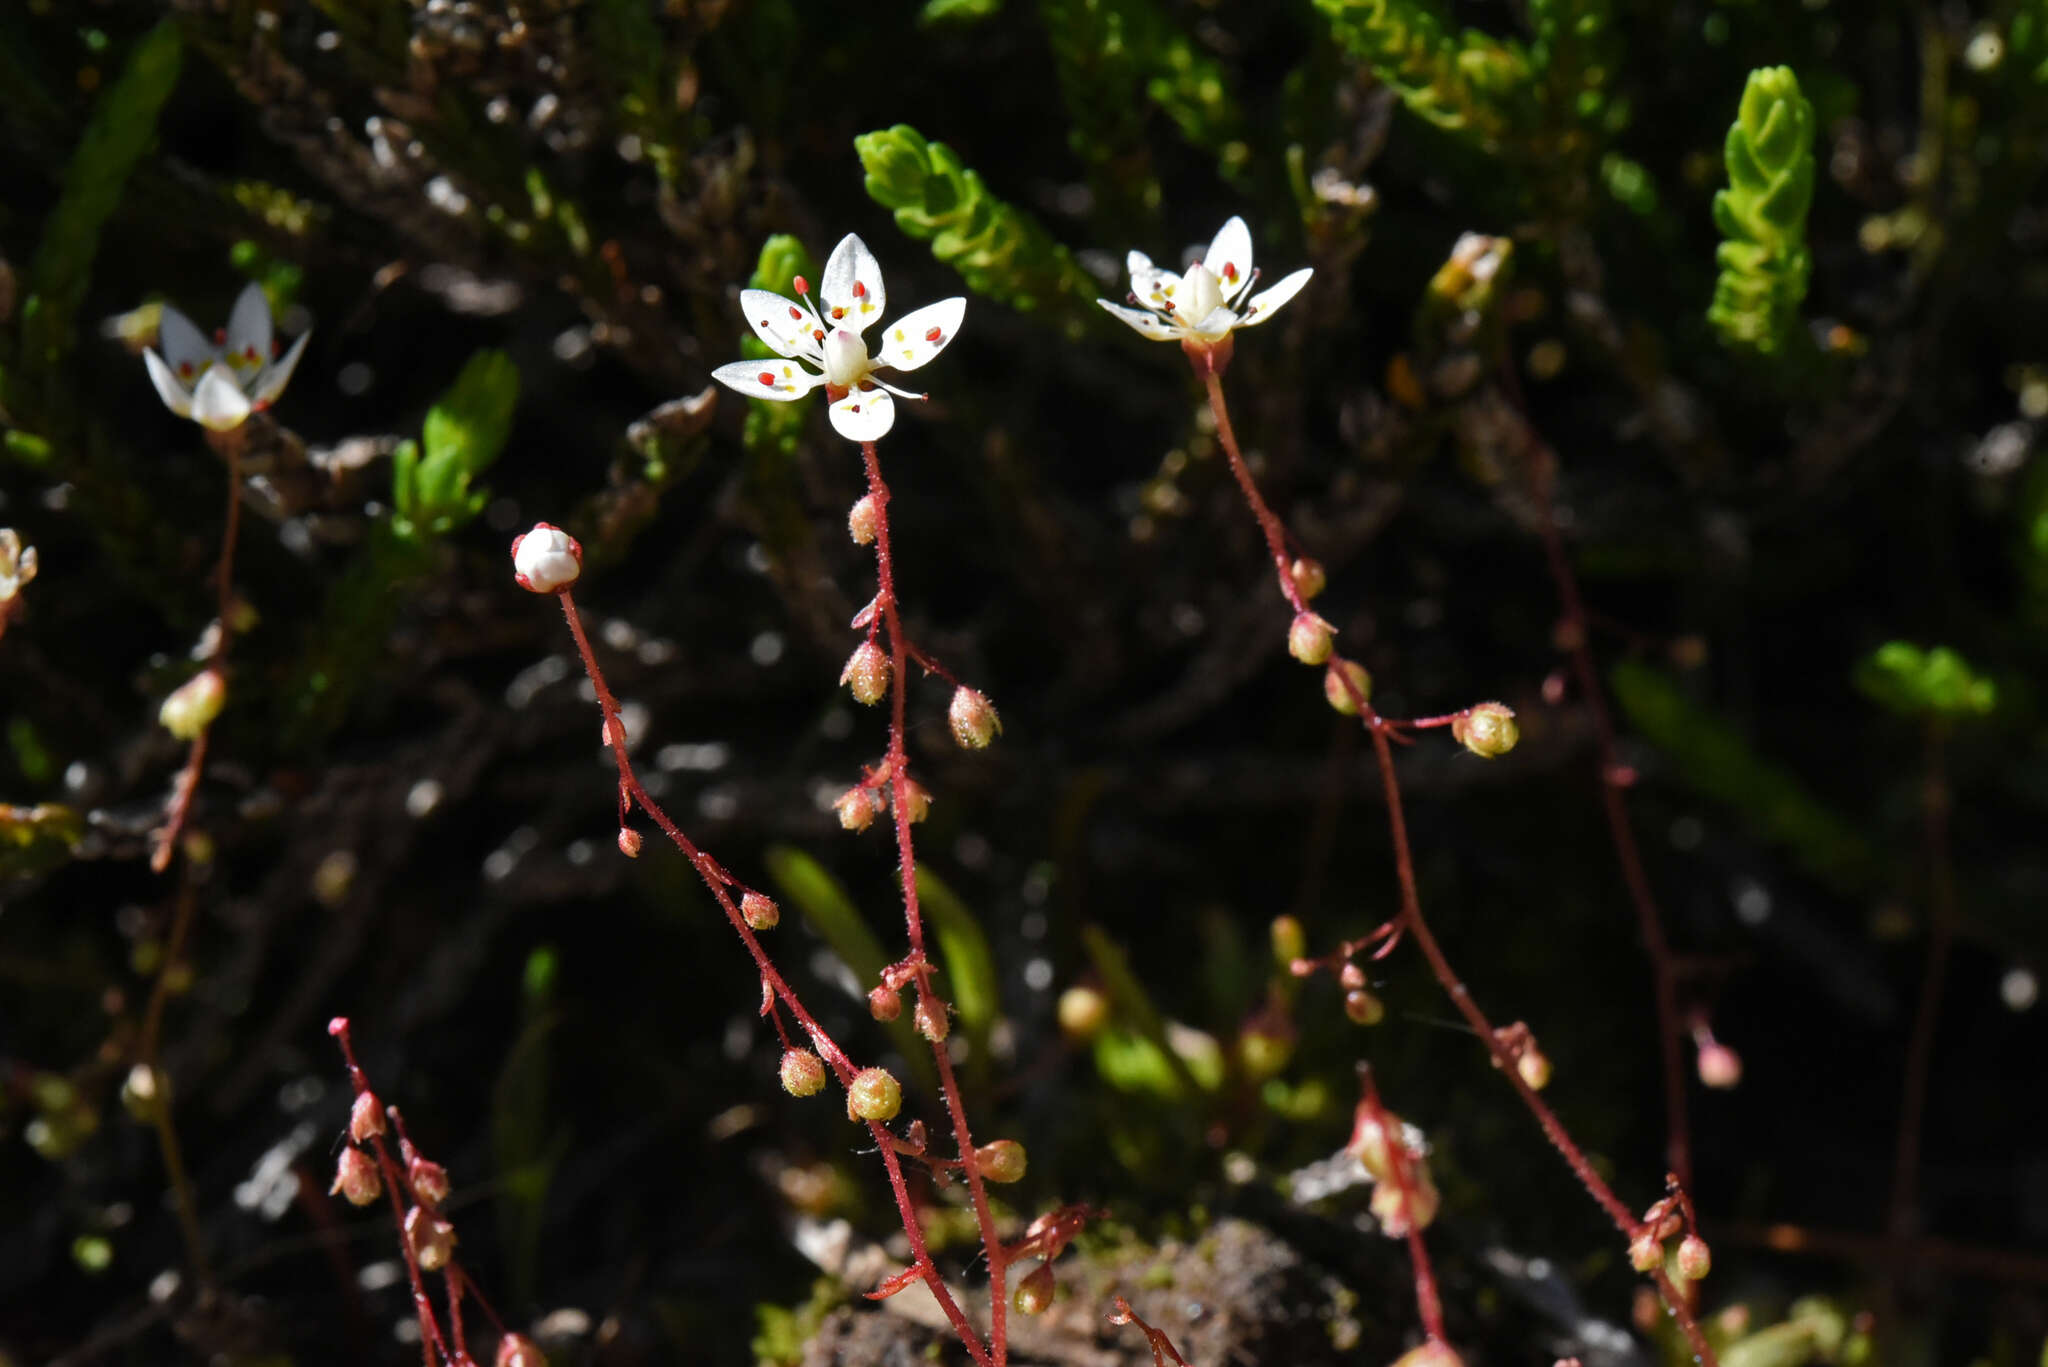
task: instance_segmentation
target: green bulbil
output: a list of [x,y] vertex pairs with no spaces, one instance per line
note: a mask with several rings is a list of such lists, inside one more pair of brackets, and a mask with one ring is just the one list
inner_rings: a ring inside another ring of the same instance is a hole
[[486,349],[474,354],[448,392],[430,409],[423,426],[421,443],[403,443],[393,458],[393,494],[397,517],[394,525],[402,537],[440,536],[465,524],[482,510],[489,493],[470,489],[470,480],[496,460],[508,436],[519,389],[518,370],[504,353]]
[[1708,318],[1726,346],[1764,356],[1781,355],[1793,344],[1812,266],[1805,238],[1815,171],[1813,110],[1789,67],[1771,67],[1751,72],[1724,149],[1729,185],[1715,195],[1714,218],[1723,239],[1716,252],[1720,272]]
[[1893,712],[1908,716],[1926,716],[1949,721],[1990,714],[1997,702],[1995,683],[1975,672],[1959,654],[1946,646],[1924,649],[1904,641],[1889,641],[1857,666],[1855,682],[1866,695]]
[[1022,311],[1064,309],[1074,311],[1093,304],[1097,286],[1035,220],[989,193],[981,180],[944,143],[930,142],[907,124],[858,136],[854,144],[866,173],[865,186],[872,199],[893,211],[899,227],[911,237],[931,240],[934,257],[956,269],[973,291]]
[[971,23],[992,17],[1000,11],[1002,0],[927,0],[920,14],[920,23],[928,24],[941,23]]
[[[749,453],[757,456],[772,453],[794,455],[810,409],[810,405],[750,399],[742,438]],[[748,286],[787,296],[794,295],[794,278],[800,274],[816,280],[819,267],[798,238],[788,234],[775,234],[764,242]],[[776,354],[749,329],[740,339],[741,355],[747,359],[768,359]]]
[[23,364],[27,367],[52,364],[72,346],[76,314],[83,301],[102,228],[118,204],[130,175],[155,138],[158,116],[178,79],[182,56],[179,29],[166,19],[139,39],[118,79],[101,96],[66,171],[62,196],[48,218],[28,275],[31,298],[23,308]]
[[1419,0],[1315,0],[1340,44],[1397,93],[1411,112],[1436,126],[1466,135],[1487,151],[1499,150],[1530,119],[1532,79],[1529,56],[1521,46],[1469,29],[1454,36],[1440,14]]

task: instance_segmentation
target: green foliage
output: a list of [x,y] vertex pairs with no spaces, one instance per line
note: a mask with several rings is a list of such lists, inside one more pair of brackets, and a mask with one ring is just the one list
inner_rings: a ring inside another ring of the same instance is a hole
[[928,0],[920,14],[920,22],[928,24],[946,22],[969,23],[992,17],[1000,11],[1002,0]]
[[865,186],[872,199],[892,210],[899,227],[911,237],[931,240],[933,256],[957,270],[973,291],[1022,311],[1092,306],[1097,286],[1035,220],[989,193],[979,177],[942,143],[931,142],[906,124],[856,137],[855,146],[866,173]]
[[0,878],[10,878],[42,872],[66,861],[84,834],[84,821],[74,809],[56,804],[40,804],[33,807],[0,805]]
[[[795,905],[810,926],[840,957],[858,984],[875,984],[891,961],[844,887],[809,854],[790,846],[773,846],[764,853],[770,877],[784,897]],[[929,1047],[916,1031],[908,1010],[884,1025],[896,1047],[929,1092],[937,1093],[937,1078]]]
[[673,80],[664,61],[666,50],[655,7],[640,0],[599,0],[590,9],[594,48],[598,56],[597,67],[616,94],[621,126],[640,138],[645,156],[664,185],[673,185],[683,167],[688,134],[677,114],[672,92]]
[[1532,72],[1528,53],[1521,46],[1469,28],[1455,36],[1435,9],[1422,0],[1315,0],[1340,44],[1398,94],[1410,112],[1439,127],[1468,136],[1487,151],[1498,151],[1531,119]]
[[1760,755],[1732,725],[1687,697],[1672,677],[1648,665],[1624,660],[1611,672],[1614,694],[1629,723],[1670,758],[1679,776],[1693,788],[1739,812],[1757,836],[1784,845],[1807,871],[1841,889],[1852,890],[1870,882],[1878,867],[1878,854],[1851,823],[1823,804],[1789,771]]
[[493,349],[474,353],[454,384],[427,413],[420,443],[404,442],[393,457],[394,524],[402,537],[440,537],[472,520],[488,502],[488,490],[470,488],[471,480],[495,462],[509,433],[519,387],[518,370],[508,356]]
[[120,76],[101,95],[67,171],[62,196],[49,217],[29,273],[30,297],[23,306],[23,361],[30,366],[52,364],[72,345],[76,314],[83,301],[102,228],[117,205],[130,174],[155,137],[159,112],[178,80],[182,55],[179,28],[167,18],[139,39]]
[[558,1168],[572,1147],[572,1135],[557,1119],[559,1112],[553,1082],[552,1037],[562,1018],[554,1003],[557,953],[545,945],[529,953],[523,977],[522,1028],[500,1070],[492,1091],[490,1120],[500,1228],[517,1298],[530,1299],[536,1282],[548,1194]]
[[1813,110],[1791,69],[1782,66],[1756,69],[1750,75],[1723,152],[1730,184],[1714,196],[1714,219],[1723,239],[1715,254],[1721,270],[1707,317],[1729,347],[1766,356],[1781,355],[1793,345],[1811,268],[1805,237],[1815,171]]
[[1996,684],[1974,671],[1958,653],[1947,647],[1924,649],[1902,640],[1885,643],[1857,666],[1854,679],[1861,690],[1884,707],[1903,716],[1925,716],[1948,722],[1988,714],[1997,706]]
[[[743,441],[751,456],[760,457],[772,453],[794,455],[811,409],[810,405],[749,399]],[[819,275],[818,265],[796,236],[778,233],[765,240],[749,285],[753,288],[769,290],[787,297],[794,293],[793,278],[801,274],[815,280]],[[748,328],[740,340],[741,354],[746,359],[768,359],[776,354]]]
[[2048,0],[2018,0],[2018,8],[2012,19],[2009,32],[2009,59],[2025,78],[2039,84],[2048,84]]

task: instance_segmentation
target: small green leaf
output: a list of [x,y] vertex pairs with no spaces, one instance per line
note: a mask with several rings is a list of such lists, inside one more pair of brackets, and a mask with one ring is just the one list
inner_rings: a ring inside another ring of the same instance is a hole
[[1891,641],[1882,646],[1856,668],[1855,681],[1862,691],[1888,709],[1903,715],[1930,716],[1950,721],[1989,714],[1996,707],[1996,686],[1990,679],[1979,676],[1957,652],[1944,646],[1925,650],[1906,641]]
[[1805,241],[1815,173],[1815,115],[1792,70],[1781,66],[1751,71],[1723,152],[1730,184],[1713,199],[1713,218],[1724,240],[1715,252],[1720,271],[1708,317],[1726,345],[1762,356],[1781,355],[1794,346],[1811,268]]
[[484,350],[473,354],[454,384],[427,413],[418,449],[394,452],[393,495],[404,535],[443,535],[472,520],[489,500],[484,491],[471,491],[470,481],[496,461],[508,436],[518,395],[519,377],[515,364],[502,351]]

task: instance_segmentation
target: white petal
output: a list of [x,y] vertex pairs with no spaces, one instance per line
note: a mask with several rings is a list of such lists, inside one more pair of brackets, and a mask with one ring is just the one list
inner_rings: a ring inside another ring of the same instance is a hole
[[746,289],[741,293],[741,307],[748,323],[758,337],[781,357],[817,360],[820,346],[814,335],[816,325],[810,313],[785,297],[768,290]]
[[251,401],[235,381],[226,367],[218,365],[209,369],[201,379],[193,395],[190,416],[210,429],[220,431],[229,430],[242,425],[252,410]]
[[175,414],[181,417],[191,417],[192,399],[190,393],[180,384],[169,366],[154,350],[146,349],[143,354],[148,374],[165,405]]
[[858,235],[848,234],[836,247],[827,262],[820,287],[827,324],[849,325],[856,331],[863,331],[881,318],[886,296],[878,263]]
[[1253,267],[1253,249],[1249,231],[1241,217],[1233,216],[1217,233],[1202,263],[1218,278],[1224,294],[1233,294],[1249,277]]
[[878,440],[892,428],[895,418],[895,401],[886,390],[876,388],[867,390],[855,389],[830,406],[829,415],[832,426],[844,437],[857,443]]
[[917,369],[930,361],[952,341],[962,322],[966,302],[964,297],[954,297],[914,310],[886,328],[880,340],[875,360],[880,364],[904,371]]
[[267,365],[271,358],[272,322],[268,301],[260,285],[252,282],[242,290],[235,303],[226,329],[226,355],[238,369]]
[[1185,330],[1207,340],[1216,340],[1226,335],[1241,323],[1237,311],[1227,304],[1219,304],[1190,328]]
[[1156,267],[1145,253],[1133,250],[1128,254],[1127,264],[1133,292],[1140,303],[1155,309],[1163,309],[1180,287],[1181,276]]
[[1115,304],[1107,300],[1097,299],[1100,306],[1144,336],[1154,340],[1174,340],[1185,335],[1185,329],[1170,325],[1152,313]]
[[802,397],[823,381],[824,377],[785,360],[734,361],[713,371],[713,378],[750,398],[774,401],[792,401]]
[[1313,275],[1313,268],[1303,268],[1289,275],[1269,288],[1253,295],[1246,306],[1244,314],[1237,326],[1248,327],[1263,322],[1302,289]]
[[193,385],[204,368],[218,359],[218,353],[198,327],[188,318],[176,309],[166,305],[161,309],[158,338],[164,358],[173,373],[186,386]]
[[309,332],[300,336],[279,360],[260,371],[251,390],[252,399],[259,404],[266,405],[275,401],[281,394],[290,380],[310,337]]

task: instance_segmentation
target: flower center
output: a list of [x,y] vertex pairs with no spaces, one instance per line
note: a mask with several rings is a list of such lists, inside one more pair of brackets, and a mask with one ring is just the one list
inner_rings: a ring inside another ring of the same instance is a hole
[[824,340],[823,351],[825,377],[828,384],[841,389],[851,389],[865,379],[871,367],[868,351],[862,337],[846,329],[837,329]]
[[1197,263],[1185,275],[1183,281],[1184,292],[1180,307],[1181,316],[1188,325],[1198,324],[1224,303],[1224,296],[1216,276],[1203,264]]

